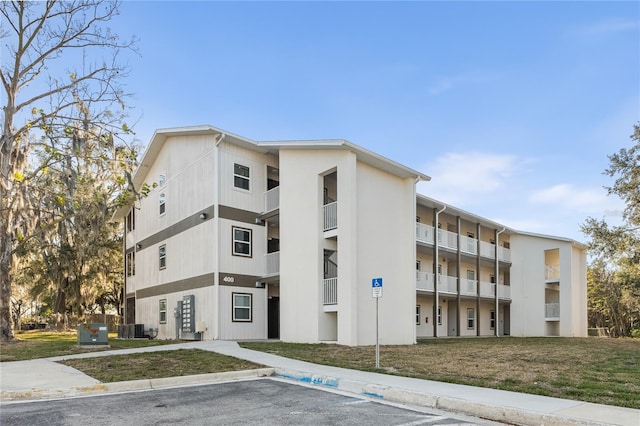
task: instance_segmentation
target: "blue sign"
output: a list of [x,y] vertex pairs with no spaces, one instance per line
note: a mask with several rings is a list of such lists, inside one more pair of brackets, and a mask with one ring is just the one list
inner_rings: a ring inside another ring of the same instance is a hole
[[372,281],[372,288],[382,288],[383,286],[383,279],[381,278],[373,278]]
[[383,279],[381,278],[373,278],[372,281],[372,297],[375,298],[381,298],[382,296],[383,283]]

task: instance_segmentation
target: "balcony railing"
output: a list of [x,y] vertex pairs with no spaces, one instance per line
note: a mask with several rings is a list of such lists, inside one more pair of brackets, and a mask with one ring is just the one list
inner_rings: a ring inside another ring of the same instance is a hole
[[550,282],[558,282],[560,278],[560,265],[558,264],[548,264],[550,265],[545,265],[545,281]]
[[477,281],[474,280],[464,279],[461,282],[461,284],[460,293],[464,295],[470,295],[474,296],[477,295]]
[[[477,286],[480,286],[480,297],[495,298],[496,284],[485,282],[480,282],[473,280],[463,279],[461,283],[460,295],[477,296]],[[434,274],[416,271],[416,289],[418,290],[434,292]],[[439,292],[443,292],[457,294],[457,277],[453,276],[447,276],[439,275],[438,286]],[[502,299],[511,299],[510,286],[500,284],[498,287],[499,297]]]
[[477,239],[466,236],[461,235],[460,237],[461,241],[460,249],[461,251],[472,255],[476,255],[478,251],[477,248]]
[[279,274],[280,258],[280,252],[279,251],[265,254],[265,258],[266,268],[265,275],[269,276],[270,275],[275,275]]
[[433,274],[416,271],[416,286],[418,290],[434,291],[434,285]]
[[424,243],[433,244],[434,240],[433,226],[426,225],[418,222],[416,225],[416,237],[417,241],[424,242]]
[[453,250],[457,250],[458,244],[457,237],[457,233],[450,232],[445,230],[439,229],[438,232],[438,243],[440,246],[448,248]]
[[337,228],[337,202],[333,202],[323,206],[323,231],[327,231],[332,230]]
[[[458,250],[458,234],[454,232],[438,229],[438,246],[454,250]],[[429,225],[416,222],[416,241],[428,244],[434,244],[434,227]],[[460,251],[472,255],[478,255],[478,240],[471,237],[460,235]],[[495,244],[483,241],[480,241],[480,256],[491,259],[495,259]],[[510,248],[498,247],[499,260],[509,262],[511,261],[511,257]]]
[[498,287],[498,297],[502,299],[511,299],[510,290],[510,286],[500,284]]
[[495,259],[495,244],[489,243],[490,242],[481,241],[480,244],[480,254],[481,256],[486,258]]
[[546,303],[545,306],[545,319],[559,319],[560,317],[560,304],[558,303]]
[[280,199],[279,190],[279,186],[265,192],[265,213],[275,210],[279,208],[279,197]]
[[484,282],[480,282],[480,296],[483,297],[495,297],[495,288],[496,284],[494,283]]
[[323,305],[333,305],[337,304],[337,287],[338,277],[328,278],[323,280]]

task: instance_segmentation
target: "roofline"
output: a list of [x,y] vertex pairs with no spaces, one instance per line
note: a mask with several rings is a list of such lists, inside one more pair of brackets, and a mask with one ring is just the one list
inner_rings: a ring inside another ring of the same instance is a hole
[[485,226],[497,229],[503,229],[503,232],[510,234],[517,233],[518,231],[503,224],[494,221],[489,219],[467,211],[455,206],[446,203],[421,194],[417,193],[416,198],[417,203],[419,204],[420,200],[428,201],[433,204],[438,205],[442,207],[446,207],[445,212],[452,211],[460,213],[460,216],[464,216],[469,218],[473,218],[477,223],[484,224]]
[[550,239],[567,242],[571,243],[572,245],[582,249],[586,249],[589,247],[584,243],[580,242],[570,238],[558,236],[544,234],[522,231],[517,231],[517,234],[533,237],[541,238]]
[[[379,155],[342,139],[283,141],[268,141],[258,142],[215,127],[210,125],[197,125],[181,127],[156,129],[142,156],[139,164],[132,176],[133,185],[136,191],[142,186],[149,170],[163,146],[167,138],[177,136],[204,135],[223,135],[225,141],[264,153],[283,148],[292,149],[308,149],[339,148],[352,150],[364,162],[403,177],[415,177],[416,181],[430,181],[430,177],[387,158]],[[123,206],[114,213],[113,218],[118,219],[125,216],[128,210],[127,206]]]
[[355,152],[358,158],[363,162],[384,170],[386,169],[399,176],[404,177],[414,177],[419,181],[430,181],[431,177],[367,149],[343,139],[323,139],[321,140],[295,140],[273,141],[263,141],[257,142],[258,146],[274,149],[345,149]]

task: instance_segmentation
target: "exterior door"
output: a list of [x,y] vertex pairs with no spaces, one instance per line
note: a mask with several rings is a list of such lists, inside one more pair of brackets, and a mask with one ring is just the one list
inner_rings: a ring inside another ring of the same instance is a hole
[[267,315],[268,325],[268,339],[279,339],[279,297],[272,297],[268,299],[268,311]]

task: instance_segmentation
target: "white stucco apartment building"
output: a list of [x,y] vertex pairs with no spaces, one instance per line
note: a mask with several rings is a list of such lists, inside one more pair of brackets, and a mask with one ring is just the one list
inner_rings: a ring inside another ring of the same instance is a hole
[[258,142],[207,125],[156,131],[132,180],[137,189],[145,183],[157,185],[147,196],[115,213],[125,226],[125,322],[142,325],[160,338],[205,339],[259,339],[276,338],[289,342],[334,342],[347,345],[374,345],[376,329],[376,301],[372,296],[372,279],[382,277],[383,293],[377,304],[380,344],[411,344],[421,337],[508,335],[517,336],[587,336],[585,246],[569,239],[520,232],[417,193],[415,184],[430,177],[346,141],[335,140]]

